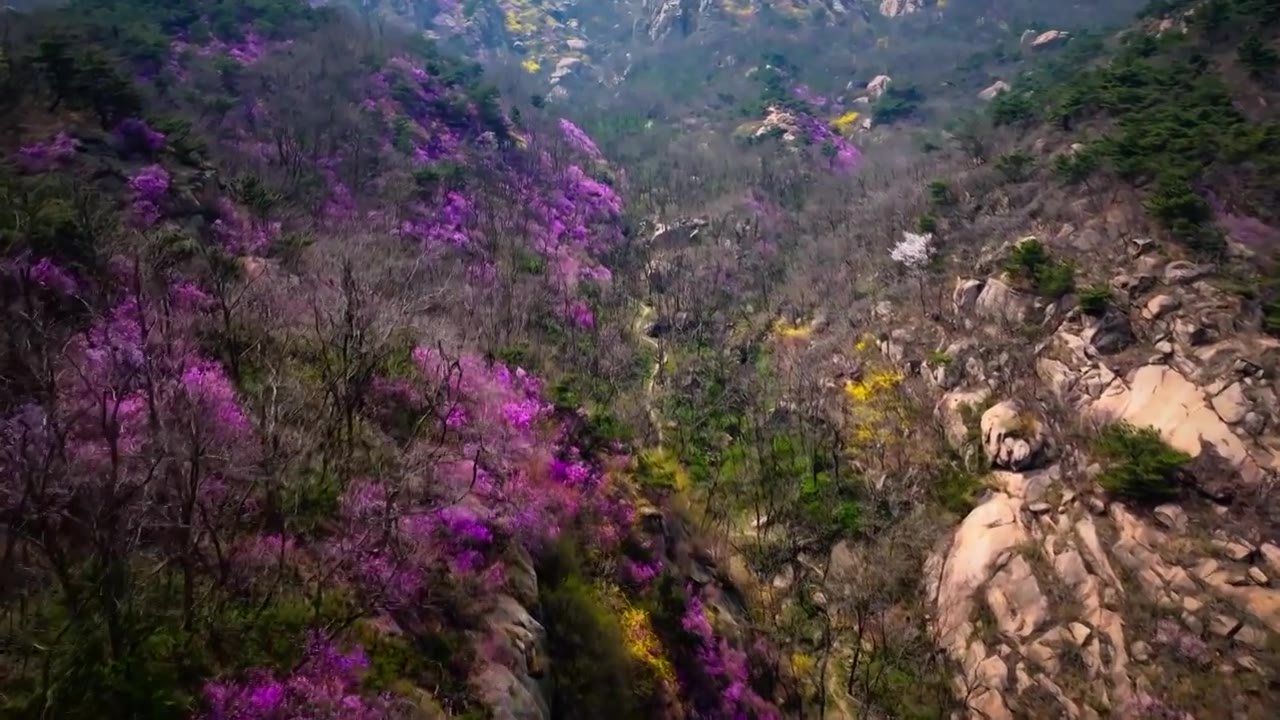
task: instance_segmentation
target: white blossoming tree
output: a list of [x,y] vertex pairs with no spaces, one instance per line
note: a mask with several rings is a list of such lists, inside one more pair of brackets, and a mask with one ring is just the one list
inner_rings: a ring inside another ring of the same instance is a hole
[[917,278],[921,310],[925,312],[924,270],[931,259],[933,234],[920,234],[904,231],[902,239],[892,248],[890,254],[892,259],[903,266],[908,272]]

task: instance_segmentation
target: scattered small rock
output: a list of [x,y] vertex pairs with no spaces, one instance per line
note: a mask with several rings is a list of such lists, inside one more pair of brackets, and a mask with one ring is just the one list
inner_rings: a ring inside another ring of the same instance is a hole
[[1041,49],[1064,43],[1071,35],[1064,31],[1056,30],[1049,30],[1038,35],[1030,42],[1030,46],[1034,49]]
[[1187,284],[1208,275],[1211,271],[1211,267],[1197,264],[1183,260],[1170,262],[1164,269],[1164,280],[1170,284]]
[[1184,613],[1181,617],[1183,624],[1193,633],[1197,635],[1202,635],[1204,631],[1204,623],[1197,617],[1188,613]]
[[1261,556],[1268,567],[1274,574],[1280,574],[1280,548],[1274,544],[1270,543],[1263,543],[1260,547]]
[[1210,619],[1208,629],[1214,634],[1223,637],[1231,637],[1234,632],[1242,626],[1238,619],[1222,614],[1214,614]]
[[1258,661],[1251,656],[1246,655],[1236,658],[1236,665],[1241,669],[1261,675],[1266,675],[1264,669]]
[[988,457],[995,466],[1012,470],[1027,470],[1036,467],[1043,454],[1046,444],[1046,439],[1042,423],[1026,411],[1016,401],[1004,401],[990,408],[982,415],[980,423],[984,449]]
[[1157,295],[1148,301],[1142,312],[1144,318],[1152,321],[1157,320],[1171,312],[1177,310],[1181,305],[1180,300],[1168,295]]
[[1253,553],[1253,548],[1246,544],[1238,541],[1213,540],[1212,543],[1221,553],[1225,557],[1230,560],[1238,562],[1246,561]]
[[1266,428],[1266,420],[1264,416],[1259,413],[1251,411],[1246,414],[1242,421],[1241,426],[1244,431],[1251,435],[1256,436],[1261,434]]
[[1269,583],[1269,579],[1263,571],[1256,567],[1251,567],[1248,572],[1248,577],[1256,584],[1262,586],[1267,586]]
[[1154,510],[1154,515],[1157,520],[1167,528],[1175,530],[1179,532],[1184,532],[1187,526],[1188,518],[1184,510],[1179,506],[1175,504],[1166,504],[1158,506]]
[[1232,637],[1233,640],[1243,645],[1257,649],[1266,649],[1269,644],[1269,637],[1266,631],[1255,626],[1246,624],[1239,628]]
[[1134,660],[1141,663],[1144,663],[1150,660],[1152,651],[1151,647],[1147,642],[1138,640],[1131,644],[1130,653]]
[[891,77],[886,75],[878,75],[865,87],[872,100],[878,99],[888,88],[892,81]]

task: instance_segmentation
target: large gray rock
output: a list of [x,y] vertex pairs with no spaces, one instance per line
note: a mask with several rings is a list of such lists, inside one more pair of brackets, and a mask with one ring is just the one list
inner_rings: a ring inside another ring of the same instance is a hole
[[963,447],[968,440],[968,428],[965,421],[966,412],[965,408],[977,409],[986,401],[990,394],[988,390],[984,388],[972,391],[961,391],[949,392],[943,396],[937,407],[936,413],[943,426],[945,434],[952,447],[959,448]]
[[1180,301],[1175,298],[1168,295],[1157,295],[1149,300],[1143,310],[1143,317],[1148,320],[1152,321],[1157,320],[1178,309],[1181,305]]
[[998,80],[980,92],[978,97],[985,101],[991,101],[1000,94],[1010,90],[1011,86],[1003,80]]
[[1112,309],[1099,318],[1091,319],[1082,337],[1099,355],[1111,355],[1119,352],[1133,343],[1134,337],[1128,318],[1124,313]]
[[1041,49],[1055,46],[1064,43],[1070,36],[1068,32],[1057,30],[1049,30],[1038,35],[1030,42],[1030,46],[1034,49]]
[[1146,365],[1135,370],[1126,381],[1116,377],[1092,406],[1094,415],[1105,421],[1123,420],[1139,427],[1155,427],[1170,446],[1196,457],[1203,453],[1203,444],[1207,444],[1240,472],[1246,482],[1253,483],[1261,478],[1263,470],[1242,442],[1205,399],[1203,390],[1176,369],[1161,365]]
[[472,675],[471,683],[478,697],[491,712],[494,720],[549,720],[550,711],[543,685],[548,668],[546,630],[526,609],[510,595],[499,595],[484,622],[484,631],[480,641],[492,651],[485,654],[502,659],[485,661]]
[[878,75],[870,81],[866,87],[868,95],[873,101],[879,99],[884,93],[892,82],[892,78],[887,75]]
[[953,293],[953,305],[957,314],[965,314],[973,310],[984,287],[983,280],[959,278]]
[[1029,317],[1035,300],[1029,296],[1014,289],[1002,280],[993,277],[987,281],[975,302],[975,313],[985,319],[1002,321],[1019,324],[1025,323]]

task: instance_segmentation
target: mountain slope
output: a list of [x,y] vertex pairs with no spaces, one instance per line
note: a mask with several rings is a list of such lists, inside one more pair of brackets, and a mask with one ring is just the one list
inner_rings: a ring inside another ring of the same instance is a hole
[[18,718],[518,718],[1269,717],[1280,667],[1280,532],[1272,496],[1280,451],[1275,263],[1276,9],[1272,0],[1151,3],[1080,2],[412,1],[315,6],[290,0],[76,0],[60,10],[5,14],[0,62],[0,336],[0,578],[0,715]]
[[787,690],[735,619],[746,613],[712,560],[695,558],[696,537],[655,535],[642,517],[681,527],[635,492],[612,397],[643,382],[628,342],[597,343],[595,338],[631,328],[632,309],[609,267],[626,257],[618,179],[590,139],[574,125],[524,106],[528,124],[516,123],[477,65],[452,59],[422,40],[360,30],[342,12],[291,2],[86,2],[57,11],[6,16],[3,203],[4,380],[0,476],[5,625],[0,661],[5,717],[422,717],[597,716],[776,715]]

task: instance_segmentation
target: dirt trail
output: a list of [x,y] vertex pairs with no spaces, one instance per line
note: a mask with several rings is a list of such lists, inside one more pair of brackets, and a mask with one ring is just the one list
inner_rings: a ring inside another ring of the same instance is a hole
[[655,359],[646,379],[644,394],[644,406],[651,426],[656,430],[658,446],[663,445],[663,423],[654,398],[658,376],[665,361],[665,353],[660,343],[649,334],[657,319],[653,307],[642,302],[632,329],[638,339],[655,350]]

